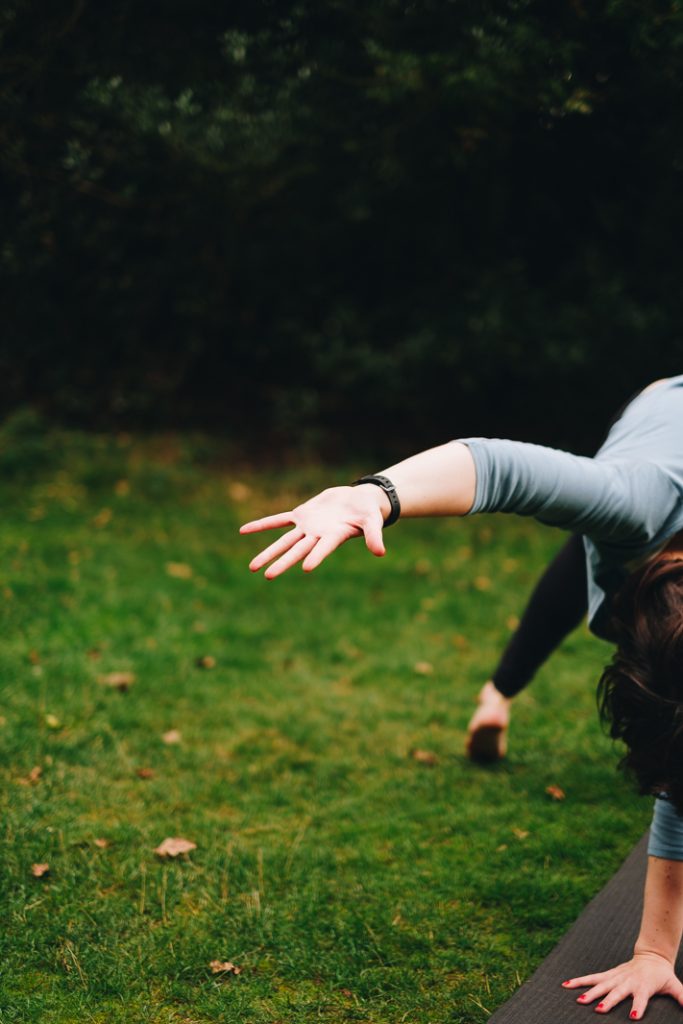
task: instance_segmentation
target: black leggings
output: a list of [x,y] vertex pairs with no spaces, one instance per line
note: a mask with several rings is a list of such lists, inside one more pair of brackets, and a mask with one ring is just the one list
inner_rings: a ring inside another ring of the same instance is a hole
[[587,578],[584,548],[581,536],[573,534],[548,567],[534,589],[517,629],[511,638],[492,677],[495,687],[508,698],[514,696],[529,682],[537,670],[570,631],[579,625],[587,611]]

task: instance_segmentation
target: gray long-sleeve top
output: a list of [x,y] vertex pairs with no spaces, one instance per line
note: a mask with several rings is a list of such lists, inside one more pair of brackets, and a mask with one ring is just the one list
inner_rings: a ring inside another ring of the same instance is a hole
[[[524,515],[583,536],[587,562],[589,627],[596,635],[609,640],[610,601],[627,576],[649,556],[666,545],[670,538],[683,528],[683,374],[659,383],[636,396],[613,426],[601,448],[592,459],[532,444],[498,439],[474,438],[460,439],[470,449],[476,469],[476,492],[470,515],[481,512],[503,512]],[[683,822],[668,801],[657,798],[648,851],[651,855],[683,861]]]

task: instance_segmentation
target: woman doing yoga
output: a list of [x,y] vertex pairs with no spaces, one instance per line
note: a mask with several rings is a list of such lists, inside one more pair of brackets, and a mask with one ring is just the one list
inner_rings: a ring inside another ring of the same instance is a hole
[[354,485],[330,488],[293,509],[245,524],[240,532],[251,533],[282,527],[292,528],[253,559],[249,568],[273,579],[298,563],[310,572],[346,540],[363,535],[368,549],[378,557],[384,554],[383,528],[402,516],[464,516],[484,512],[508,512],[532,517],[571,532],[572,537],[542,578],[493,678],[485,686],[468,733],[471,756],[495,758],[504,754],[510,699],[529,681],[538,667],[587,610],[592,632],[616,644],[616,651],[599,684],[600,709],[613,737],[625,741],[627,752],[622,764],[635,776],[641,792],[655,796],[642,921],[631,960],[610,970],[566,981],[565,988],[588,988],[577,1000],[603,1014],[626,998],[632,997],[631,1019],[641,1019],[653,994],[670,995],[683,1006],[683,985],[673,971],[683,931],[683,375],[650,384],[626,406],[593,459],[531,444],[486,438],[462,439],[425,451]]

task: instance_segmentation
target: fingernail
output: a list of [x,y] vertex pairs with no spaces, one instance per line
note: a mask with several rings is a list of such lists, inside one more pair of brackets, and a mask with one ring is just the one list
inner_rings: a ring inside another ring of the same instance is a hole
[[603,1004],[602,1002],[598,1004],[596,1008],[598,1010],[600,1010],[604,1008],[604,1002]]
[[571,980],[567,980],[563,982],[562,983],[563,986],[567,986],[571,984]]
[[638,1016],[637,1011],[632,1011],[630,1014],[630,1018],[633,1019],[637,1019]]

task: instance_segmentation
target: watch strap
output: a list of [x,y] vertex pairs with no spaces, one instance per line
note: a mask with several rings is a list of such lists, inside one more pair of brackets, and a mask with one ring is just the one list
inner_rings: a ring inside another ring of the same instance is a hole
[[401,507],[395,486],[389,478],[380,474],[372,474],[364,476],[353,482],[352,486],[369,483],[380,487],[386,494],[390,502],[391,510],[389,515],[383,524],[385,528],[391,526],[399,519],[401,512]]

